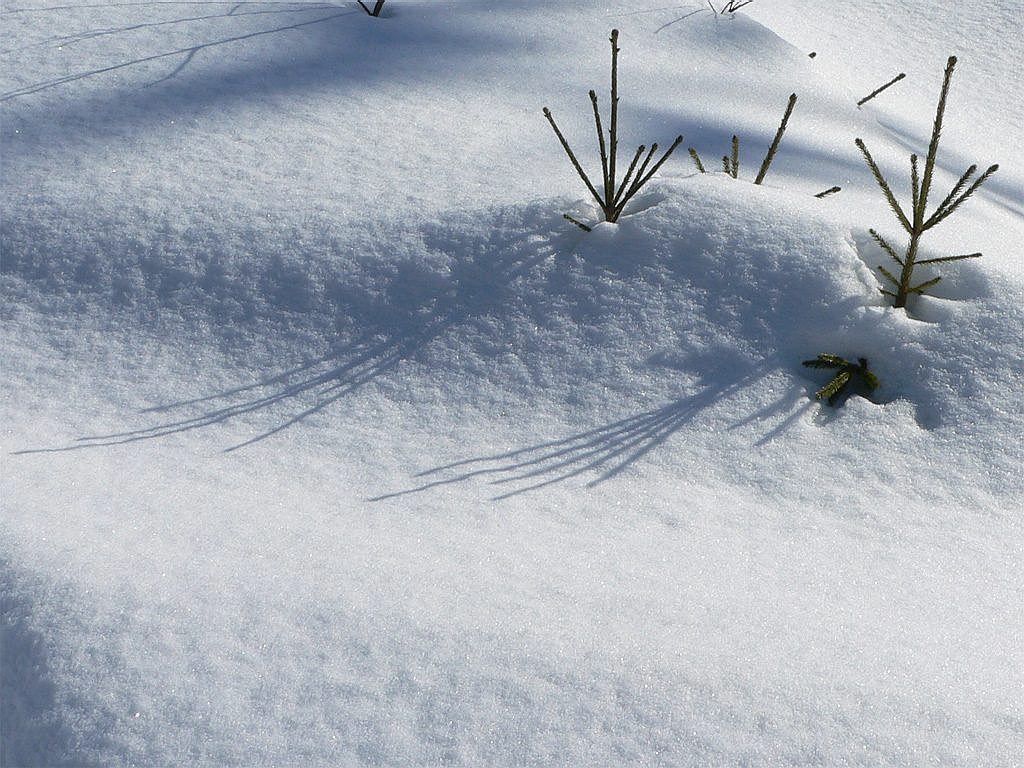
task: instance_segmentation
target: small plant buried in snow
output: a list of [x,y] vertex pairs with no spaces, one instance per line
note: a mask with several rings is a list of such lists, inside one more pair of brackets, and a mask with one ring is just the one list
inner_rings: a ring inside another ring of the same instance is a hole
[[855,364],[837,355],[823,353],[818,355],[816,359],[803,361],[804,366],[817,369],[836,370],[834,377],[815,393],[818,400],[827,399],[829,406],[834,406],[855,388],[869,395],[879,386],[880,382],[876,375],[868,369],[868,359],[861,357]]
[[[548,120],[575,169],[603,212],[605,221],[616,223],[626,205],[653,176],[682,141],[683,137],[679,135],[662,157],[651,166],[651,162],[658,148],[658,143],[653,143],[641,163],[641,158],[647,148],[643,144],[638,148],[621,182],[617,178],[618,124],[618,30],[613,29],[610,38],[612,54],[611,71],[610,120],[608,131],[608,141],[606,142],[596,93],[593,89],[589,93],[595,120],[602,169],[602,188],[599,192],[583,168],[555,121],[548,107],[543,107],[543,113]],[[565,213],[564,217],[586,231],[590,231],[590,227]]]
[[882,265],[878,266],[879,271],[892,287],[880,289],[883,294],[893,299],[893,306],[897,308],[905,307],[909,295],[921,294],[938,283],[942,277],[931,278],[915,285],[912,280],[915,265],[955,261],[980,257],[982,253],[976,253],[920,260],[916,259],[923,234],[947,218],[993,174],[998,170],[998,165],[993,165],[971,183],[978,166],[970,165],[948,194],[930,215],[926,215],[926,208],[931,187],[949,86],[957,58],[951,55],[947,62],[923,174],[919,176],[917,154],[910,156],[911,176],[911,211],[909,217],[896,198],[863,141],[858,137],[855,142],[898,221],[911,238],[902,258],[893,247],[874,228],[868,231],[882,249],[900,266],[899,278]]
[[[797,100],[796,93],[790,95],[788,103],[778,129],[754,180],[754,185],[761,185],[777,152]],[[723,171],[735,179],[739,177],[739,136],[733,135],[731,145],[731,154],[722,157]],[[701,160],[695,148],[691,147],[687,150],[695,166],[700,173],[706,173],[706,169]]]

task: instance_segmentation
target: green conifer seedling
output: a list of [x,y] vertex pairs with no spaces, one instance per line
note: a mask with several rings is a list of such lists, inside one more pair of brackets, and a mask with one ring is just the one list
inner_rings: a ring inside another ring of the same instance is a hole
[[691,147],[688,150],[688,152],[695,165],[697,169],[701,174],[705,174],[706,172],[705,168],[695,148]]
[[[618,30],[613,29],[610,38],[612,54],[611,71],[610,116],[607,142],[605,135],[595,90],[589,91],[597,133],[602,175],[602,190],[598,190],[582,167],[571,147],[558,127],[548,107],[543,107],[543,113],[548,120],[573,166],[602,211],[605,221],[616,222],[627,204],[656,173],[683,140],[679,135],[660,159],[651,164],[658,147],[657,143],[652,144],[649,149],[643,145],[639,146],[621,181],[617,176],[618,132]],[[586,231],[590,231],[590,227],[565,214],[566,218]]]
[[774,139],[767,152],[754,182],[755,185],[760,185],[763,181],[775,156],[784,134],[797,100],[796,93],[790,95],[787,106]]
[[882,288],[881,292],[892,299],[894,308],[905,307],[909,296],[923,293],[938,283],[942,277],[935,277],[917,284],[913,283],[913,273],[915,265],[947,262],[980,257],[982,253],[975,253],[921,260],[917,258],[921,238],[923,234],[947,218],[969,197],[998,170],[998,165],[993,165],[972,181],[977,169],[977,165],[970,165],[943,200],[930,214],[926,213],[950,82],[957,60],[955,56],[950,56],[947,63],[922,176],[919,172],[917,154],[911,154],[911,208],[909,217],[897,200],[890,186],[862,140],[858,137],[855,142],[898,221],[911,238],[902,258],[893,246],[874,229],[868,231],[878,244],[900,267],[898,277],[882,265],[877,268],[892,288]]
[[818,355],[816,359],[803,361],[804,366],[817,369],[828,369],[837,371],[832,379],[815,393],[818,400],[827,399],[829,406],[835,406],[852,387],[856,387],[869,395],[877,389],[880,383],[876,375],[869,370],[867,358],[859,358],[857,363],[853,363],[837,355],[824,353]]

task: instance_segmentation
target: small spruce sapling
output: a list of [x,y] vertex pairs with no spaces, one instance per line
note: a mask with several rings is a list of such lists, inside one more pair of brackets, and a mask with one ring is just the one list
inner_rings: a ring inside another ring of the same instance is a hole
[[[613,29],[610,37],[612,56],[611,71],[610,118],[607,143],[595,90],[589,90],[596,127],[601,164],[602,180],[602,190],[598,190],[582,167],[575,154],[557,125],[548,107],[543,107],[543,113],[549,122],[573,166],[600,207],[606,222],[616,222],[627,204],[661,167],[683,140],[681,135],[677,137],[662,157],[651,165],[652,160],[658,148],[658,143],[652,144],[648,150],[643,144],[638,148],[622,180],[617,179],[618,129],[618,30]],[[586,231],[590,231],[590,227],[565,213],[564,217]]]
[[883,294],[893,299],[894,308],[905,307],[909,296],[923,293],[940,282],[941,277],[931,278],[915,285],[912,280],[915,265],[947,262],[980,257],[982,253],[976,253],[919,260],[917,256],[923,234],[947,218],[969,197],[998,170],[998,165],[992,165],[972,182],[977,166],[972,164],[963,174],[939,205],[930,214],[926,213],[950,82],[957,60],[955,56],[950,56],[947,62],[923,174],[919,174],[917,154],[911,154],[911,209],[909,217],[897,200],[890,186],[863,141],[858,137],[855,142],[900,224],[911,238],[902,258],[894,247],[874,229],[869,230],[873,240],[901,267],[898,277],[883,265],[878,266],[879,272],[893,287],[880,289]]
[[818,400],[827,399],[829,406],[835,406],[854,387],[869,395],[877,389],[880,383],[876,375],[868,369],[868,359],[861,357],[855,364],[837,355],[824,353],[818,355],[816,359],[803,361],[804,366],[817,369],[836,370],[834,377],[815,393]]

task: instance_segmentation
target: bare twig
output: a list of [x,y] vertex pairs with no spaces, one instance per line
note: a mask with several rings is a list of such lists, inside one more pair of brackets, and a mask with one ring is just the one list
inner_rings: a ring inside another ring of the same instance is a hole
[[898,75],[857,102],[857,107],[861,106],[868,101],[872,99],[893,85],[906,77],[905,73],[899,73]]
[[381,11],[386,0],[376,0],[373,10],[371,10],[364,4],[363,0],[357,0],[358,4],[362,7],[367,14],[373,17],[379,17]]

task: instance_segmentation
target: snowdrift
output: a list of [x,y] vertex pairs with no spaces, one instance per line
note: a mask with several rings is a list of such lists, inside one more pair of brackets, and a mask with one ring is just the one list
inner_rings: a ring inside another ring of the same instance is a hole
[[[852,141],[862,135],[893,179],[927,139],[944,46],[966,27],[1005,37],[1015,9],[995,4],[953,24],[952,11],[919,4],[921,51],[906,94],[858,111],[855,99],[879,83],[857,81],[846,44],[879,39],[878,76],[904,64],[881,9],[830,9],[829,28],[781,4],[727,17],[660,9],[611,13],[598,3],[393,3],[378,21],[351,5],[205,3],[65,8],[4,8],[2,284],[3,453],[0,593],[3,609],[3,764],[17,765],[625,765],[1011,765],[1022,750],[1020,557],[1024,420],[1010,393],[1024,370],[1021,165],[1012,143],[991,144],[979,122],[1013,131],[1019,82],[996,84],[969,69],[983,55],[962,55],[965,84],[952,94],[983,120],[952,112],[940,157],[942,185],[970,161],[1000,161],[1000,175],[924,245],[929,257],[982,249],[985,258],[942,266],[943,283],[902,312],[881,297],[871,226],[898,240],[897,230]],[[561,217],[598,218],[539,111],[548,104],[588,165],[596,164],[585,89],[607,83],[606,29],[621,27],[623,145],[681,133],[709,162],[742,135],[741,178],[697,173],[681,149],[620,220],[583,233]],[[827,377],[800,364],[822,352],[867,358],[883,385],[832,410],[812,398]],[[801,98],[765,185],[749,182],[791,91]],[[823,200],[812,195],[836,183],[844,191]]]

